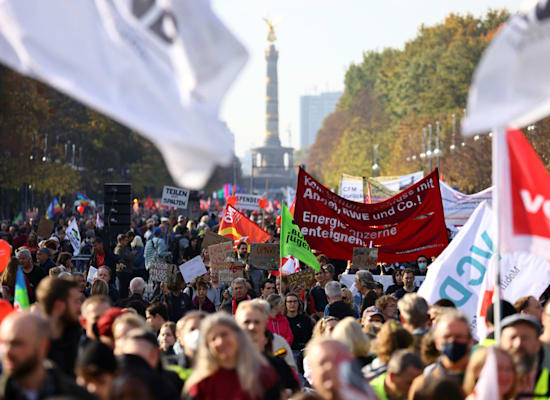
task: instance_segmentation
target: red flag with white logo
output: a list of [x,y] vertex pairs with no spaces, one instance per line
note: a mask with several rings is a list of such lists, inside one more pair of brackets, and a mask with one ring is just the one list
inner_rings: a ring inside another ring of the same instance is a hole
[[501,223],[501,248],[502,252],[527,251],[546,258],[550,258],[550,175],[539,157],[521,131],[508,129],[506,133],[506,140],[501,141],[499,151],[501,155],[499,168],[502,172],[500,178],[496,183],[496,192],[501,202],[499,216]]

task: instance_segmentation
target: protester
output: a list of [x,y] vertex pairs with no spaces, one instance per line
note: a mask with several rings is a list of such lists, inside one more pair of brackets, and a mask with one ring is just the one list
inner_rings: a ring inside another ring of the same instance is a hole
[[550,302],[547,302],[544,307],[541,319],[541,322],[543,327],[543,331],[539,339],[545,346],[550,346],[550,311],[549,306],[550,308]]
[[50,269],[56,266],[56,264],[52,261],[51,256],[50,250],[47,248],[38,248],[36,252],[36,256],[38,264],[38,267],[42,270],[45,275],[48,274]]
[[159,346],[161,352],[165,357],[174,356],[175,354],[173,347],[176,342],[176,324],[170,321],[163,324],[159,332],[158,338]]
[[93,247],[92,253],[89,261],[88,266],[94,266],[97,270],[102,266],[107,266],[111,272],[110,276],[115,276],[116,272],[116,266],[118,262],[118,258],[113,254],[108,250],[110,249],[104,247],[103,239],[99,236],[95,236],[91,242]]
[[437,323],[434,329],[434,336],[435,346],[441,354],[437,362],[426,367],[422,375],[417,378],[413,383],[413,387],[422,386],[425,380],[433,376],[445,377],[453,381],[460,386],[462,385],[466,368],[469,360],[470,351],[472,344],[472,338],[468,319],[460,312],[456,310],[450,309],[438,318]]
[[47,275],[39,267],[34,265],[31,254],[29,250],[25,248],[19,248],[16,252],[16,256],[24,274],[29,284],[30,284],[31,290],[29,293],[29,299],[32,304],[36,300],[35,295],[36,290],[41,280]]
[[260,289],[261,296],[265,301],[270,296],[268,295],[274,294],[276,291],[276,284],[274,280],[270,279],[267,279],[261,282]]
[[296,359],[300,351],[304,349],[307,343],[311,338],[313,330],[312,319],[301,311],[299,296],[294,293],[290,293],[285,296],[284,307],[284,313],[290,325],[294,340],[291,347]]
[[345,303],[352,309],[355,318],[359,318],[359,308],[357,304],[355,304],[354,298],[352,293],[350,289],[346,288],[342,288],[342,298]]
[[550,374],[547,364],[548,360],[545,360],[545,353],[542,349],[542,344],[538,338],[541,332],[541,327],[538,321],[533,316],[524,314],[514,314],[505,318],[501,322],[502,331],[501,334],[501,348],[509,352],[513,358],[518,370],[518,396],[537,397],[547,397],[549,390],[548,381]]
[[146,314],[146,310],[149,304],[145,299],[144,301],[144,296],[146,289],[146,282],[140,277],[135,277],[130,281],[129,286],[129,297],[122,299],[117,302],[117,307],[128,308],[132,308],[136,310],[138,314],[145,318]]
[[168,315],[168,311],[165,305],[159,302],[157,302],[150,305],[146,310],[146,320],[148,324],[154,333],[158,334],[161,328],[165,323],[169,321]]
[[361,368],[372,362],[373,358],[370,355],[370,341],[367,335],[363,331],[360,324],[352,317],[347,317],[339,322],[332,332],[330,336],[335,339],[340,341],[348,346],[353,356],[357,363]]
[[370,384],[380,400],[395,399],[406,399],[411,385],[414,379],[422,373],[424,366],[418,355],[412,351],[403,349],[394,352],[388,364],[387,371],[370,381]]
[[108,295],[113,303],[116,303],[120,298],[120,294],[118,290],[115,285],[113,278],[112,269],[105,265],[98,268],[96,279],[100,279],[107,283],[108,287]]
[[171,280],[167,283],[163,284],[164,288],[163,292],[159,297],[154,299],[166,305],[168,314],[168,321],[176,322],[188,312],[194,309],[191,297],[182,290],[185,285],[182,275],[178,273],[175,278],[175,281]]
[[[485,321],[485,325],[487,330],[487,336],[476,346],[481,346],[483,347],[490,346],[495,344],[494,335],[494,307],[495,303],[491,303],[487,309]],[[511,315],[516,314],[516,309],[512,304],[505,300],[500,300],[501,307],[500,308],[501,316],[501,320]]]
[[81,305],[80,300],[80,293],[76,282],[56,278],[46,277],[40,282],[36,293],[37,301],[40,306],[43,313],[47,316],[51,326],[51,340],[48,358],[56,363],[59,368],[68,375],[73,375],[80,337],[82,332],[79,323],[80,309]]
[[114,254],[118,256],[120,260],[120,262],[117,267],[116,276],[119,280],[120,296],[122,298],[128,297],[128,291],[129,283],[133,277],[132,269],[133,270],[135,258],[129,246],[129,242],[128,237],[124,234],[119,234],[117,237],[117,244],[114,250]]
[[246,300],[251,300],[251,297],[247,294],[247,290],[246,281],[244,278],[236,278],[231,282],[231,287],[233,294],[230,301],[226,302],[226,304],[221,306],[221,310],[234,315],[240,302]]
[[200,341],[197,357],[197,362],[192,374],[185,384],[185,390],[190,399],[219,399],[223,398],[242,399],[280,399],[280,390],[277,384],[277,377],[275,372],[255,347],[247,334],[239,328],[234,319],[226,314],[216,313],[206,318],[201,324]]
[[361,315],[368,307],[374,306],[377,297],[374,291],[375,286],[375,282],[371,273],[364,270],[360,270],[355,274],[354,281],[354,285],[357,289],[358,293],[358,297],[356,300],[357,304],[361,304],[360,311]]
[[[19,266],[18,258],[14,257],[11,257],[8,263],[3,272],[1,281],[3,290],[2,298],[11,302],[12,302],[15,295],[16,277]],[[34,293],[29,281],[26,275],[24,275],[25,283],[26,288],[30,298],[35,298]]]
[[195,310],[204,311],[208,313],[215,313],[215,307],[212,301],[208,298],[207,294],[208,292],[209,286],[207,282],[201,279],[197,279],[196,283],[194,288],[197,295],[193,299],[193,306]]
[[397,304],[403,324],[404,328],[408,330],[412,335],[414,340],[413,345],[416,352],[420,353],[420,345],[423,337],[428,331],[429,316],[428,315],[428,305],[424,298],[420,297],[415,292],[410,294],[407,294],[402,297]]
[[117,361],[111,348],[98,341],[90,341],[84,348],[78,357],[75,368],[76,380],[79,385],[85,388],[90,394],[94,395],[100,400],[109,400],[112,386],[114,380],[119,373]]
[[272,333],[277,334],[283,337],[291,347],[294,339],[293,335],[288,319],[283,315],[284,305],[281,296],[277,294],[272,294],[268,296],[267,301],[270,307],[270,312],[269,317],[267,323],[267,327]]
[[177,342],[174,346],[174,350],[178,355],[178,366],[184,369],[187,369],[189,374],[191,373],[191,367],[194,363],[200,337],[199,329],[202,321],[208,314],[201,311],[191,311],[178,321],[176,325],[176,334]]
[[394,296],[390,295],[384,295],[376,299],[375,303],[375,307],[381,312],[384,318],[384,321],[394,320],[398,320],[398,313],[397,300]]
[[470,358],[465,374],[463,385],[464,392],[470,400],[475,398],[473,394],[477,382],[485,365],[489,352],[493,352],[496,359],[496,367],[497,382],[486,382],[491,385],[490,390],[498,389],[498,398],[501,400],[512,399],[516,397],[518,378],[516,368],[512,357],[508,352],[496,347],[486,347],[474,351]]
[[321,269],[320,271],[316,271],[314,275],[316,281],[316,285],[311,288],[308,296],[309,300],[310,314],[317,319],[322,318],[324,314],[325,307],[329,304],[325,292],[324,287],[327,282],[325,271]]
[[543,308],[539,302],[535,297],[531,296],[525,296],[515,300],[514,307],[518,313],[530,315],[536,319],[540,321],[542,316]]
[[403,272],[403,288],[399,289],[393,294],[397,299],[401,299],[405,294],[410,293],[414,293],[418,291],[418,287],[414,286],[415,275],[413,269],[405,269]]
[[93,329],[99,319],[111,306],[110,299],[106,296],[91,296],[82,303],[81,308],[81,314],[79,318],[80,325],[84,331],[84,335],[80,342],[81,347],[87,343],[94,340],[100,340],[96,332],[97,328]]
[[58,396],[64,396],[81,399],[91,399],[95,398],[84,389],[79,387],[71,378],[67,376],[53,363],[47,360],[50,338],[49,339],[50,323],[38,315],[23,311],[16,313],[12,313],[5,318],[0,327],[0,339],[2,343],[2,375],[0,379],[0,399],[3,400],[53,397]]

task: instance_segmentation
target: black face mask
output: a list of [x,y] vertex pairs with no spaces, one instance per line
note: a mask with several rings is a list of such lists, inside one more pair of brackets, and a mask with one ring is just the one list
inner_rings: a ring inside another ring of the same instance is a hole
[[453,362],[456,362],[466,355],[468,348],[468,344],[464,343],[454,342],[448,342],[443,344],[442,349],[442,354],[446,356],[450,360]]

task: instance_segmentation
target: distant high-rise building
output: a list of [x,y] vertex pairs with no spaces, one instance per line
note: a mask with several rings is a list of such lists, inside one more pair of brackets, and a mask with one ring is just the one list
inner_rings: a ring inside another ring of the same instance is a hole
[[305,95],[300,97],[300,114],[301,118],[300,141],[300,149],[309,146],[314,143],[318,132],[321,127],[325,117],[334,111],[339,100],[343,92],[324,92],[317,95]]

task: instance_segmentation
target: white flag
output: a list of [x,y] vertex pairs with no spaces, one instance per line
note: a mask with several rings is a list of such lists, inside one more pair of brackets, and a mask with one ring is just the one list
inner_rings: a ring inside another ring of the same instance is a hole
[[440,180],[440,188],[445,218],[446,226],[458,227],[463,226],[478,206],[485,200],[491,203],[493,190],[492,186],[477,193],[469,195],[460,192],[454,189],[446,183]]
[[502,27],[485,52],[475,72],[469,92],[466,117],[463,123],[463,133],[468,135],[490,131],[496,127],[521,127],[535,122],[550,114],[550,41],[550,0],[539,0],[535,5],[531,0],[530,7],[514,16]]
[[40,1],[28,0],[5,0],[0,2],[0,61],[21,73],[43,81],[139,132],[159,148],[173,177],[180,185],[190,188],[202,187],[216,164],[230,164],[233,152],[233,138],[225,125],[218,118],[220,103],[226,91],[246,61],[246,51],[213,13],[209,0],[183,0],[97,0],[77,1],[55,0]]
[[[471,323],[472,334],[478,339],[478,305],[479,297],[484,295],[482,288],[491,286],[485,281],[493,278],[489,273],[489,262],[494,253],[493,242],[495,235],[493,229],[493,212],[487,202],[483,202],[474,212],[468,221],[449,245],[430,266],[425,280],[417,293],[424,297],[430,305],[442,298],[447,298],[453,301],[458,308],[467,315]],[[523,252],[503,253],[500,263],[501,273],[501,286],[502,298],[512,303],[520,297],[530,295],[538,298],[550,283],[550,263],[543,259],[532,254]]]
[[481,400],[499,400],[500,398],[496,356],[494,347],[489,347],[487,356],[484,365],[472,394],[472,399]]
[[81,237],[79,231],[78,225],[76,221],[76,218],[73,218],[71,222],[68,226],[66,231],[66,235],[70,241],[71,245],[72,246],[74,250],[73,255],[75,256],[79,254],[81,245]]

